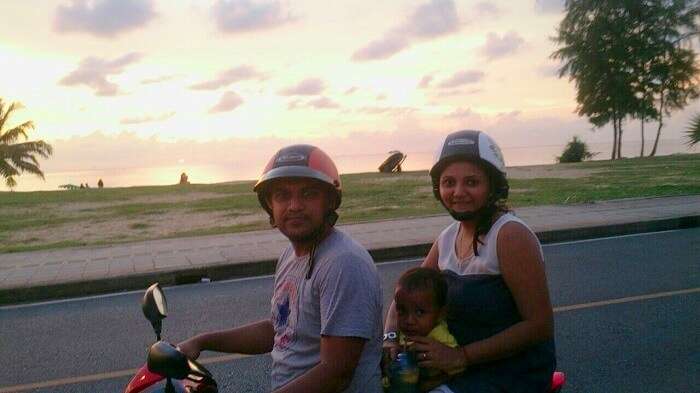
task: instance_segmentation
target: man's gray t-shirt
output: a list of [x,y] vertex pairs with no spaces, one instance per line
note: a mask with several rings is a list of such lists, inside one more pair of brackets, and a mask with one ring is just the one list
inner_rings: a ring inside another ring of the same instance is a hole
[[308,255],[297,258],[291,245],[282,254],[277,264],[274,293],[271,302],[271,321],[275,331],[274,346],[271,354],[273,362],[271,376],[272,388],[277,389],[298,377],[319,363],[321,336],[357,337],[367,339],[351,383],[346,392],[382,392],[380,371],[382,320],[382,298],[380,281],[373,260],[366,250],[343,232],[334,229],[317,247],[313,271],[309,280],[305,279],[309,268]]

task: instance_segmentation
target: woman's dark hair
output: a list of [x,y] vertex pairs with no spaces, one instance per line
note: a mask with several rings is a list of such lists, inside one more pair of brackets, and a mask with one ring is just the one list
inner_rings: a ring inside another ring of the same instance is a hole
[[445,307],[447,300],[447,284],[443,276],[438,270],[421,267],[417,267],[408,270],[400,276],[397,286],[408,291],[424,290],[428,290],[432,292],[434,305],[438,308]]
[[488,233],[495,221],[496,215],[510,211],[506,201],[509,187],[505,176],[499,171],[491,165],[486,164],[482,161],[475,161],[486,174],[489,180],[489,186],[490,188],[488,200],[481,213],[477,217],[476,227],[472,243],[472,248],[475,256],[479,256],[477,248],[478,244],[483,244],[479,237]]

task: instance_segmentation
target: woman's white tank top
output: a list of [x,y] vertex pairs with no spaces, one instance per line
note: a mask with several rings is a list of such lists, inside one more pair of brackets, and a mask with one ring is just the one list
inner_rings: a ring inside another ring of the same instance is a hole
[[[497,219],[487,234],[483,235],[481,239],[482,243],[478,243],[478,257],[474,254],[462,260],[459,259],[456,254],[456,240],[459,230],[460,222],[456,221],[443,230],[437,240],[439,256],[438,261],[438,266],[441,271],[446,270],[452,271],[460,276],[478,274],[484,274],[497,275],[501,274],[500,269],[497,251],[497,240],[501,227],[505,224],[512,221],[518,222],[527,228],[530,232],[534,233],[522,220],[511,213],[506,213]],[[538,242],[541,255],[542,249]]]

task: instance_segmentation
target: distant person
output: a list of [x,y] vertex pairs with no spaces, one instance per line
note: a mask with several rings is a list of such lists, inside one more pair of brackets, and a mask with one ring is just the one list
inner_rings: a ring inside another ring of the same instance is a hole
[[100,178],[97,184],[98,184],[98,188],[102,189],[104,186],[103,180]]
[[82,189],[86,188],[84,187],[86,186],[82,183],[81,183],[79,188]]
[[189,184],[188,177],[185,172],[183,172],[180,177],[179,185],[184,185]]
[[86,182],[85,184],[85,188],[88,189],[90,188],[88,183]]
[[275,276],[270,317],[241,327],[198,335],[179,344],[180,349],[193,360],[204,350],[234,353],[259,354],[272,352],[271,383],[274,392],[339,392],[382,393],[380,370],[382,299],[379,277],[372,258],[366,250],[346,234],[334,228],[341,199],[342,187],[336,166],[323,151],[311,145],[293,145],[280,150],[270,160],[254,188],[261,206],[269,215],[271,224],[291,241],[278,260]]
[[[450,333],[456,337],[459,347],[452,348],[431,338],[419,335],[409,337],[417,354],[420,367],[439,369],[447,373],[454,369],[465,368],[463,372],[449,379],[439,391],[444,393],[503,392],[543,393],[549,388],[555,366],[553,312],[549,297],[541,246],[535,234],[525,223],[508,210],[505,204],[508,192],[504,161],[500,149],[490,137],[482,132],[468,130],[449,134],[436,152],[434,164],[430,171],[434,194],[455,221],[439,235],[421,266],[441,271],[448,283],[447,314],[446,319]],[[385,335],[397,330],[396,304],[392,303],[385,324]],[[386,341],[386,351],[396,352],[399,343]]]

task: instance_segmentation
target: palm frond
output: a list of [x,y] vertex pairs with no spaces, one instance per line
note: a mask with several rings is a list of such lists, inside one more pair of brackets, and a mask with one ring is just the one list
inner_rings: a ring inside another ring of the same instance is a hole
[[12,112],[23,107],[20,103],[15,102],[11,103],[7,109],[5,109],[5,104],[0,99],[0,131],[1,131],[8,119]]
[[34,129],[34,125],[32,121],[28,121],[7,131],[2,132],[0,127],[0,143],[12,144],[18,140],[20,136],[24,137],[25,141],[28,137],[28,131]]
[[44,175],[40,168],[39,168],[38,164],[30,162],[23,160],[19,160],[21,161],[13,162],[14,166],[21,172],[24,173],[24,172],[36,175],[43,179],[44,179]]
[[690,125],[686,131],[686,136],[687,140],[686,142],[688,146],[694,146],[700,142],[700,113],[698,113],[691,121]]
[[17,185],[16,181],[13,176],[9,176],[5,178],[6,182],[6,186],[11,189],[15,187]]
[[0,160],[0,177],[5,177],[5,178],[14,176],[19,175],[19,171],[13,166],[1,159]]

